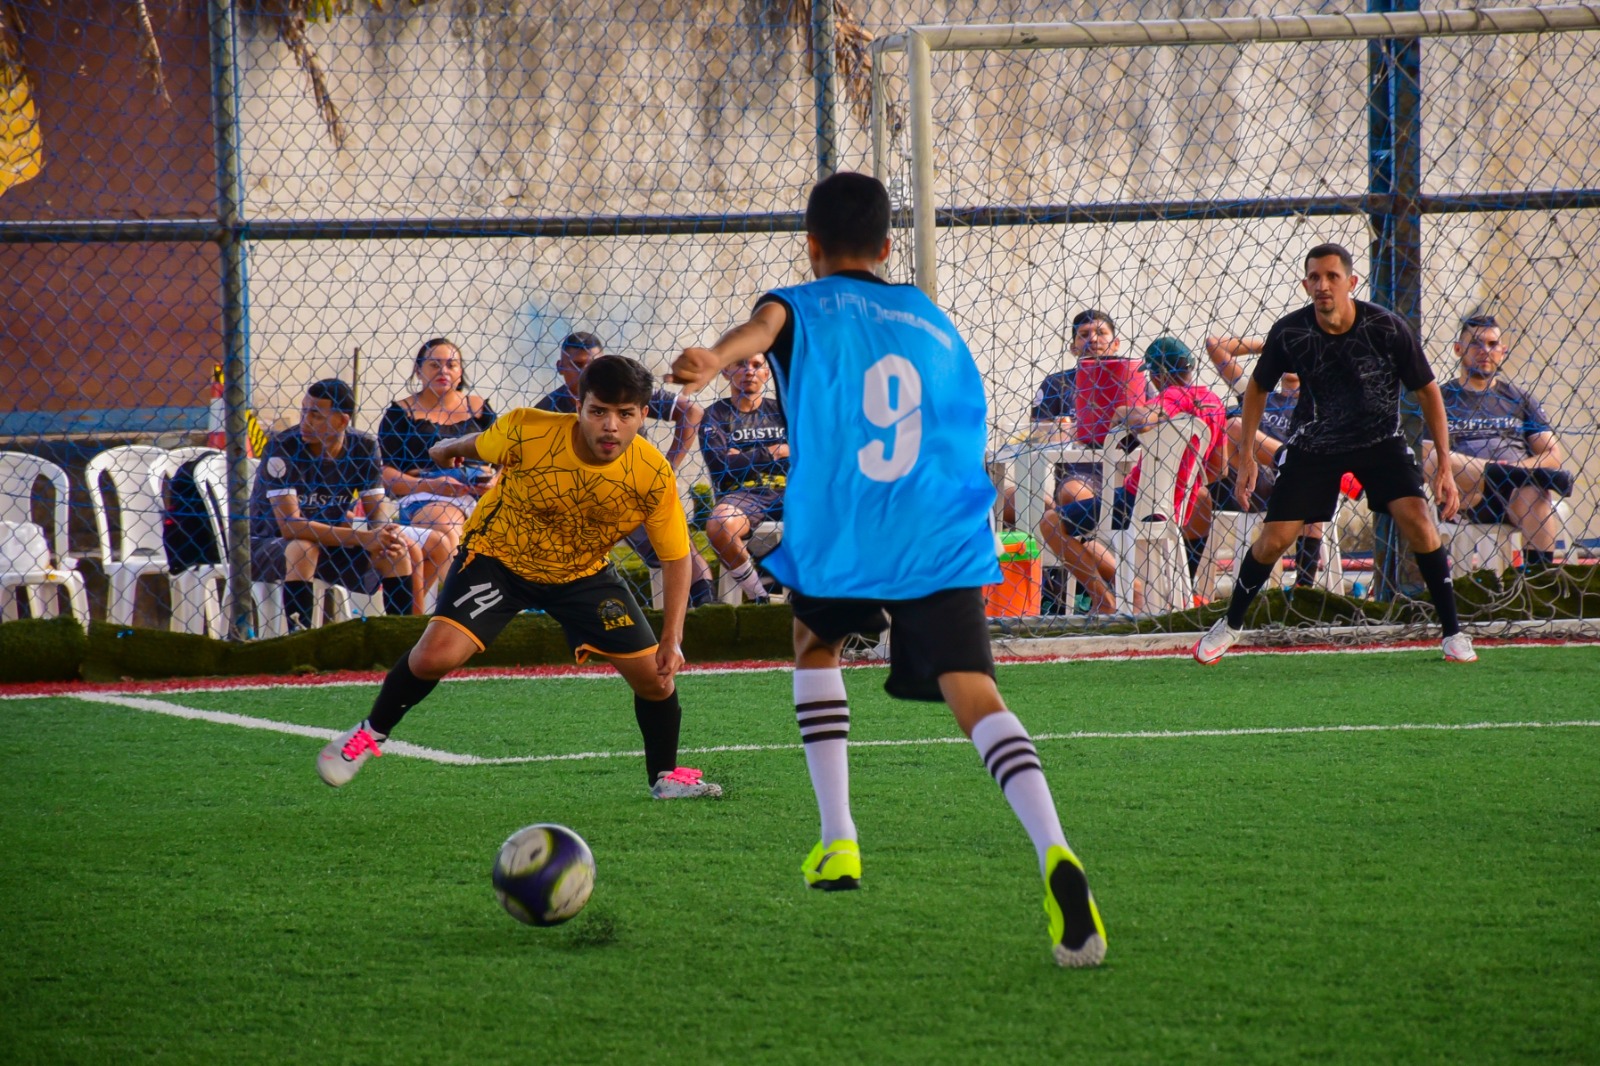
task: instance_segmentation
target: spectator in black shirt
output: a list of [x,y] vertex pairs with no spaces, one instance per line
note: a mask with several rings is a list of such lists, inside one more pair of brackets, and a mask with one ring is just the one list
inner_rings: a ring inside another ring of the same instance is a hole
[[765,395],[765,388],[772,375],[765,355],[755,355],[729,366],[724,372],[730,383],[730,396],[710,404],[700,427],[701,451],[718,497],[705,530],[726,571],[754,602],[763,603],[769,599],[745,544],[756,526],[765,521],[781,521],[788,465],[788,430],[777,400]]
[[[391,507],[382,484],[377,441],[370,435],[349,430],[355,406],[353,389],[340,379],[325,379],[311,384],[303,401],[300,423],[273,436],[261,459],[251,499],[251,567],[255,580],[283,583],[283,607],[291,629],[308,627],[312,615],[314,578],[369,593],[382,589],[387,614],[413,613],[411,541],[391,520]],[[356,528],[351,515],[359,499],[367,528]]]
[[[1353,297],[1357,280],[1349,251],[1337,244],[1321,244],[1306,254],[1303,287],[1313,303],[1278,320],[1272,327],[1244,395],[1241,438],[1252,441],[1261,423],[1266,399],[1286,372],[1298,374],[1301,390],[1278,463],[1279,473],[1261,530],[1241,565],[1227,614],[1195,646],[1194,657],[1211,666],[1239,639],[1246,611],[1280,558],[1309,522],[1325,522],[1332,518],[1344,474],[1352,474],[1362,483],[1372,512],[1388,512],[1412,547],[1442,624],[1444,658],[1465,663],[1476,659],[1470,640],[1460,630],[1446,552],[1426,500],[1422,474],[1401,432],[1400,387],[1414,391],[1438,453],[1449,453],[1449,430],[1441,392],[1414,333],[1399,315]],[[1433,479],[1440,516],[1447,520],[1455,515],[1461,498],[1447,468]],[[1234,495],[1248,499],[1258,477],[1254,450],[1240,450]]]
[[402,526],[418,531],[423,555],[422,587],[429,590],[454,556],[463,525],[481,495],[494,483],[494,468],[481,463],[443,470],[430,460],[428,450],[437,442],[487,430],[497,417],[486,399],[467,391],[463,357],[456,344],[438,336],[425,342],[415,357],[413,375],[421,384],[417,392],[390,403],[381,420],[378,434],[386,491],[398,500],[398,521]]

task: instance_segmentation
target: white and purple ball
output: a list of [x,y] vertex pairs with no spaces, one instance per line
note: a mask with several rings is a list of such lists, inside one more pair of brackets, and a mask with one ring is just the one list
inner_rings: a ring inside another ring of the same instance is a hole
[[568,921],[582,910],[591,895],[595,878],[595,864],[591,850],[583,839],[569,828],[557,824],[541,823],[522,828],[511,835],[501,847],[493,867],[492,880],[501,905],[513,917],[523,923],[538,926],[553,926]]

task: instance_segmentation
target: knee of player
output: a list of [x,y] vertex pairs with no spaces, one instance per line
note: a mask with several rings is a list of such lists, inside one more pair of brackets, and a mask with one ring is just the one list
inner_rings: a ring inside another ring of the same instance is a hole
[[284,551],[285,566],[291,571],[304,567],[314,567],[320,556],[320,547],[316,542],[302,539],[289,539],[285,542]]
[[675,692],[675,684],[672,678],[661,678],[657,676],[629,678],[630,686],[635,694],[648,701],[657,702],[667,699]]

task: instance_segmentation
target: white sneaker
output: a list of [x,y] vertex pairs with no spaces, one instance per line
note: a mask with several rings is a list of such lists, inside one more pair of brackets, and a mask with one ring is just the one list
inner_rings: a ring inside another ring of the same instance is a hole
[[651,789],[652,797],[659,800],[686,798],[719,798],[722,794],[721,785],[702,781],[702,770],[679,766],[672,771],[661,771]]
[[1445,661],[1467,663],[1476,661],[1477,657],[1469,637],[1463,632],[1459,632],[1451,636],[1443,638],[1441,645]]
[[370,756],[381,755],[377,735],[369,730],[365,721],[337,737],[322,749],[317,760],[317,771],[322,780],[331,787],[340,787],[351,780]]
[[1234,646],[1242,635],[1242,631],[1229,627],[1225,617],[1218,620],[1197,642],[1193,650],[1193,658],[1202,665],[1215,665],[1230,648]]

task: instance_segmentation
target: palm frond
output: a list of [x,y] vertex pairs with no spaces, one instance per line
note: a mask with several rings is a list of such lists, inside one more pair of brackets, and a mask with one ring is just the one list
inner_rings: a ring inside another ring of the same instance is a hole
[[156,93],[168,108],[173,105],[166,86],[160,48],[145,0],[131,0],[139,30],[141,62],[143,72],[153,83]]

